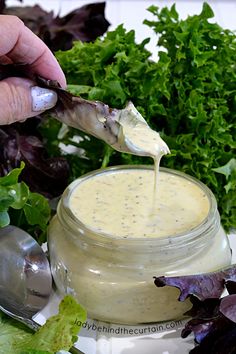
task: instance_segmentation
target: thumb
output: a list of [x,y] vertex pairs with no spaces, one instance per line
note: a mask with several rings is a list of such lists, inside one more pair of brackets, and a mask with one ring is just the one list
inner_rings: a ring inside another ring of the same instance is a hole
[[41,113],[46,110],[52,108],[56,104],[57,100],[57,95],[54,91],[36,86],[34,82],[30,80],[21,78],[12,77],[0,81],[0,125],[9,124],[18,121],[22,121],[27,118],[35,116]]

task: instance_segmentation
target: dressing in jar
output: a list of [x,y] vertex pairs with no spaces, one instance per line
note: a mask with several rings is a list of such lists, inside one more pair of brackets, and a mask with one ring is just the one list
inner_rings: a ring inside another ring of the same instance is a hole
[[177,302],[179,291],[172,287],[157,288],[154,284],[154,276],[174,276],[196,274],[217,270],[230,264],[231,254],[228,239],[221,225],[215,197],[205,185],[190,176],[174,170],[161,168],[158,177],[157,190],[153,193],[155,181],[153,166],[120,166],[94,171],[76,180],[67,187],[58,205],[57,215],[52,219],[48,232],[48,242],[52,272],[56,286],[62,295],[72,293],[87,311],[90,318],[116,323],[133,324],[165,321],[179,318],[190,308],[190,302]]

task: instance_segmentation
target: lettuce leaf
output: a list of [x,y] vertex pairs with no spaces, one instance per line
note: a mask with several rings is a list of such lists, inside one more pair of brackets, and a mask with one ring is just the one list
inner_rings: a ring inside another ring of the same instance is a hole
[[65,350],[69,350],[77,339],[77,336],[83,322],[86,320],[86,311],[75,300],[72,296],[68,295],[61,301],[59,308],[59,312],[57,315],[50,317],[42,327],[35,333],[30,330],[21,323],[12,319],[0,312],[0,354],[52,354],[57,352],[62,349]]
[[[38,126],[40,123],[40,118],[36,118],[32,119],[28,119],[23,125],[15,123],[13,125],[5,126],[1,126],[0,131],[0,139],[2,144],[0,148],[0,175],[5,175],[15,167],[19,167],[20,161],[24,161],[25,167],[21,174],[21,178],[29,187],[32,192],[39,193],[50,199],[57,197],[63,192],[68,183],[69,170],[69,166],[67,162],[62,156],[50,158],[48,157],[43,144],[43,138],[37,131],[34,125]],[[13,70],[14,66],[8,65],[3,66],[8,71],[9,69],[9,75],[17,76],[22,75],[20,71]],[[2,66],[2,74],[5,71]]]
[[26,164],[22,161],[19,167],[12,170],[6,175],[0,178],[0,227],[4,227],[10,224],[20,227],[34,236],[40,243],[46,236],[46,230],[48,222],[51,216],[51,211],[47,199],[42,195],[38,193],[32,193],[26,183],[19,180],[21,174]]

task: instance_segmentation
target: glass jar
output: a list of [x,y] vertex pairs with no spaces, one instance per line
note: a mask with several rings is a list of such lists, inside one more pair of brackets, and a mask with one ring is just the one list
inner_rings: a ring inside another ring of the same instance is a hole
[[175,276],[202,273],[216,270],[229,265],[231,261],[231,252],[228,239],[220,223],[220,219],[215,198],[212,192],[201,182],[183,173],[173,170],[161,168],[162,172],[180,177],[200,188],[209,201],[209,212],[200,224],[186,232],[168,236],[147,238],[139,237],[125,238],[115,237],[95,230],[85,225],[75,216],[70,207],[70,197],[74,190],[84,181],[100,175],[124,171],[141,170],[150,170],[153,166],[134,166],[118,166],[92,172],[76,180],[65,190],[58,205],[57,214],[51,221],[48,232],[48,243],[52,273],[56,286],[62,295],[69,293],[73,294],[86,309],[90,318],[114,323],[131,324],[157,322],[180,318],[190,307],[188,300],[184,302],[178,302],[179,291],[175,288],[169,287],[157,288],[154,284],[153,276]]

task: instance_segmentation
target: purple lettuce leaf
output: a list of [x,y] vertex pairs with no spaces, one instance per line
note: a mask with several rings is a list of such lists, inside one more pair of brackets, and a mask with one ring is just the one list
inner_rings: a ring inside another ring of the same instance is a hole
[[217,330],[207,335],[200,344],[200,345],[195,346],[190,352],[190,354],[235,354],[236,352],[236,327],[231,325],[232,326],[229,325],[224,327],[222,326],[220,330]]
[[[168,277],[155,277],[155,283],[156,287],[169,286],[177,287],[180,291],[179,301],[183,301],[189,297],[193,306],[185,315],[192,318],[186,323],[181,335],[183,338],[187,337],[190,333],[194,334],[195,341],[198,345],[189,352],[192,354],[225,354],[236,353],[236,265],[233,265],[220,271],[190,276]],[[228,295],[222,297],[223,290],[227,290]]]
[[[220,299],[208,299],[201,301],[191,295],[191,300],[193,303],[193,308],[185,314],[193,317],[186,323],[184,328],[181,333],[182,338],[186,338],[190,333],[194,333],[195,342],[199,345],[189,352],[193,354],[200,353],[213,354],[217,353],[221,354],[236,353],[236,343],[233,339],[236,333],[236,326],[235,322],[236,318],[235,314],[236,304],[236,295],[228,295]],[[227,345],[223,344],[227,340]]]
[[236,323],[236,294],[231,294],[233,295],[229,295],[223,298],[222,299],[220,303],[219,310],[225,317],[229,319],[233,322]]
[[156,277],[154,282],[157,287],[161,287],[167,285],[176,287],[180,289],[179,301],[183,301],[192,294],[201,300],[204,300],[208,298],[219,298],[226,286],[227,289],[227,281],[232,286],[231,282],[236,282],[236,266],[231,266],[220,271],[208,273],[193,275],[170,277],[166,277],[162,276],[160,277]]
[[16,6],[6,7],[5,1],[0,0],[0,13],[5,14],[18,16],[25,24],[28,27],[38,36],[43,40],[52,51],[63,50],[67,50],[71,48],[73,43],[76,40],[87,41],[93,41],[98,37],[103,35],[107,30],[110,24],[105,17],[105,2],[88,4],[76,9],[61,17],[59,15],[55,16],[53,11],[47,12],[38,5],[32,6],[26,6],[20,7]]
[[189,311],[184,314],[193,318],[187,322],[181,334],[182,337],[185,338],[192,332],[194,333],[196,343],[201,343],[204,338],[208,335],[216,330],[219,330],[230,322],[219,312],[220,299],[207,299],[201,302],[196,296],[191,296],[190,299],[193,305]]
[[[0,129],[0,139],[1,143],[0,150],[0,175],[3,176],[5,175],[14,168],[19,167],[21,161],[25,161],[25,167],[21,175],[21,179],[25,181],[30,188],[31,191],[40,193],[49,198],[53,198],[59,196],[68,184],[69,172],[69,166],[67,161],[62,157],[58,157],[50,158],[47,154],[40,136],[35,135],[32,126],[36,118],[32,118],[22,125],[18,123],[10,126],[2,126]],[[24,124],[26,128],[24,131]]]

